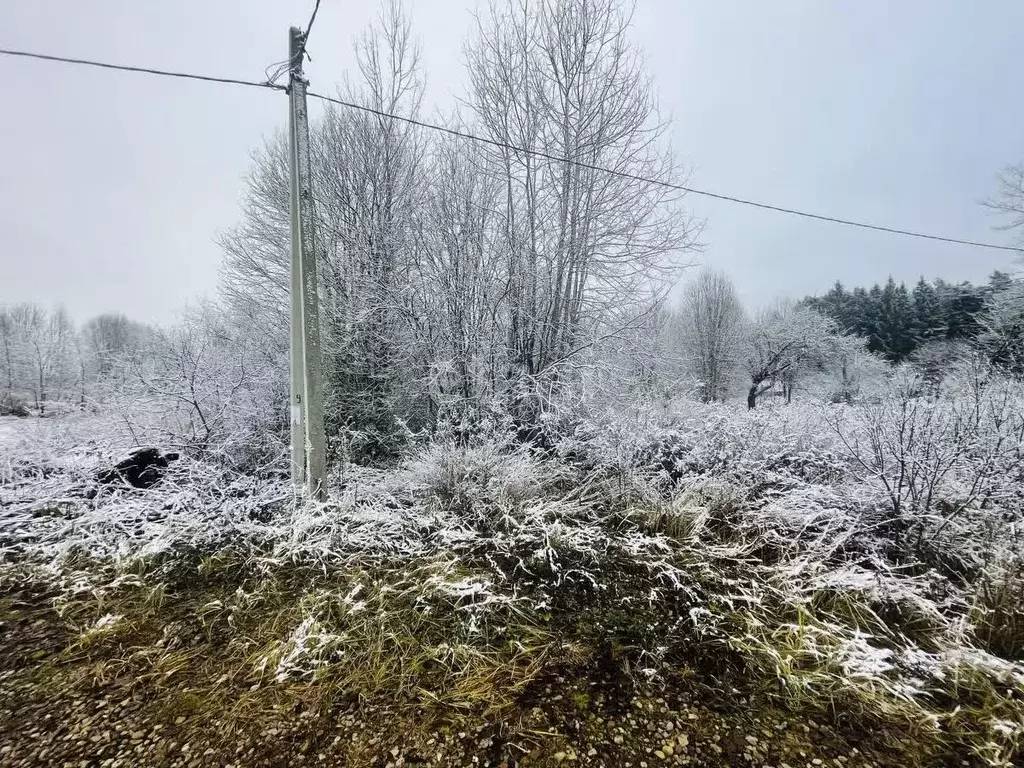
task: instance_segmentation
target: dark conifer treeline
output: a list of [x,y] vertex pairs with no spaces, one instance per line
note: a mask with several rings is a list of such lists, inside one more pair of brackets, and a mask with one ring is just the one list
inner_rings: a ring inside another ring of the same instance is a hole
[[890,277],[883,287],[876,284],[869,289],[857,287],[850,292],[838,281],[826,295],[806,298],[805,303],[835,320],[847,332],[868,338],[869,349],[896,363],[909,359],[923,344],[933,341],[972,341],[982,332],[981,318],[989,299],[994,293],[1007,289],[1013,282],[1007,273],[995,271],[986,284],[977,285],[967,282],[952,284],[939,279],[929,282],[922,277],[912,289]]

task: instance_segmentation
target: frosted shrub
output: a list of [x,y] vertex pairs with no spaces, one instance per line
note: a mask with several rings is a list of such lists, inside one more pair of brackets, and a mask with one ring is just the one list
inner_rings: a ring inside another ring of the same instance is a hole
[[540,459],[526,447],[512,445],[498,440],[486,440],[470,446],[461,446],[454,443],[432,443],[411,458],[406,464],[402,476],[412,487],[425,493],[446,508],[466,514],[480,513],[490,504],[519,504],[538,497],[558,480],[560,473],[556,466]]
[[665,476],[675,483],[688,479],[723,475],[739,480],[751,479],[759,483],[779,474],[819,482],[835,482],[845,474],[846,465],[829,436],[824,434],[821,406],[811,403],[750,411],[737,404],[700,404],[679,403],[668,415],[649,409],[623,409],[602,413],[600,421],[581,427],[558,443],[558,453],[571,461],[581,461],[591,468],[621,473],[632,470]]
[[902,531],[915,522],[937,535],[966,510],[995,506],[1019,510],[1024,454],[1024,399],[1020,385],[992,374],[982,363],[967,364],[948,377],[937,398],[924,395],[923,380],[911,369],[900,370],[883,398],[856,408],[833,408],[826,417],[853,471],[859,481],[885,489],[894,525]]
[[188,314],[181,325],[154,335],[147,359],[132,361],[129,381],[111,396],[111,401],[130,430],[135,444],[155,444],[183,451],[239,471],[278,472],[285,467],[286,441],[287,362],[284,356],[250,335],[250,329],[239,328],[216,306],[204,305]]

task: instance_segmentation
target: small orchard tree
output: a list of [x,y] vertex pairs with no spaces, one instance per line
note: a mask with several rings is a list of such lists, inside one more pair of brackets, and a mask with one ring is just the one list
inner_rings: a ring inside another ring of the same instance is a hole
[[980,320],[983,329],[978,339],[979,346],[984,350],[992,362],[1001,369],[1019,378],[1024,376],[1024,280],[1016,280],[1003,290],[993,293],[987,304],[987,310]]
[[747,329],[745,365],[749,380],[747,403],[749,409],[755,408],[759,397],[780,383],[787,403],[791,400],[794,387],[800,376],[808,370],[821,369],[836,358],[843,337],[834,321],[807,307],[784,302],[760,311]]
[[944,339],[935,339],[923,342],[911,356],[910,361],[922,375],[924,384],[933,390],[937,388],[958,362],[970,356],[973,352],[971,345],[964,341]]
[[827,379],[832,383],[827,396],[834,402],[840,402],[851,404],[866,395],[876,395],[882,392],[892,371],[892,366],[882,357],[866,349],[866,340],[856,336],[840,336],[835,339],[835,353],[828,368]]

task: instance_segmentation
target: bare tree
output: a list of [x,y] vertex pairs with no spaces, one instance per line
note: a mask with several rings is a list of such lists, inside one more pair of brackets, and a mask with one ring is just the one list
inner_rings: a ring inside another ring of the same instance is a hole
[[48,313],[34,305],[21,305],[15,308],[15,321],[20,327],[24,337],[31,377],[26,380],[26,388],[32,392],[35,405],[41,415],[45,415],[48,403],[62,398],[73,377],[71,353],[73,346],[74,329],[65,310],[61,306]]
[[1024,243],[1024,163],[1008,166],[998,175],[998,190],[994,197],[983,200],[981,204],[995,214],[1004,218],[1004,223],[997,226],[997,229],[1016,232],[1017,243]]
[[3,368],[3,384],[5,389],[4,402],[9,405],[13,405],[14,395],[15,367],[14,367],[16,339],[16,327],[13,313],[7,306],[0,307],[0,340]]
[[1017,279],[1006,289],[994,293],[987,302],[986,312],[978,318],[983,330],[978,341],[991,360],[1003,370],[1017,377],[1024,377],[1024,280]]
[[[657,122],[655,101],[638,52],[628,38],[629,18],[614,0],[555,0],[531,5],[510,1],[490,5],[467,48],[471,92],[468,100],[483,133],[502,146],[489,149],[489,170],[501,189],[501,231],[506,264],[511,379],[528,381],[562,361],[587,338],[600,333],[602,328],[646,310],[673,255],[691,246],[694,231],[676,204],[680,195],[659,185],[636,180],[640,177],[669,181],[675,177],[671,155],[660,147],[665,126]],[[625,175],[602,172],[594,166],[604,166]]]
[[723,273],[705,269],[687,285],[679,308],[677,326],[681,344],[693,375],[698,383],[699,398],[705,402],[724,399],[735,379],[740,361],[745,323],[743,308],[731,280]]
[[431,182],[425,205],[414,285],[418,321],[425,342],[429,345],[431,361],[430,391],[437,408],[458,421],[479,411],[497,392],[500,367],[505,360],[504,309],[505,278],[500,259],[493,258],[501,243],[492,225],[497,216],[495,211],[497,192],[481,169],[486,157],[478,147],[447,139],[436,144],[430,167]]
[[90,388],[93,397],[103,399],[111,388],[124,384],[133,360],[155,332],[149,327],[120,314],[102,314],[90,319],[84,324],[76,347],[79,366],[80,401],[85,401],[85,389]]
[[[289,173],[286,137],[279,134],[270,139],[253,155],[253,167],[247,179],[247,192],[243,206],[241,223],[218,240],[225,254],[221,270],[221,293],[232,310],[260,331],[269,345],[283,352],[287,351],[289,339],[290,243]],[[318,275],[323,273],[318,263]]]
[[[369,113],[329,108],[316,137],[317,152],[323,157],[315,174],[324,253],[324,309],[328,330],[329,404],[340,424],[373,423],[378,430],[391,431],[396,410],[410,414],[415,411],[416,391],[408,386],[410,376],[422,373],[423,362],[416,336],[418,319],[410,286],[416,261],[417,219],[423,201],[425,140],[419,127]],[[356,52],[361,81],[345,85],[345,98],[382,112],[415,118],[419,113],[423,89],[418,49],[401,2],[391,0],[357,43]]]
[[791,400],[793,389],[800,374],[810,368],[821,367],[835,355],[840,334],[835,322],[807,307],[786,303],[780,303],[758,313],[748,331],[746,366],[750,381],[747,397],[748,408],[756,408],[757,398],[780,383],[787,402]]
[[[311,131],[311,153],[325,374],[328,428],[335,433],[346,425],[386,430],[394,425],[395,412],[412,410],[409,380],[418,378],[423,367],[412,285],[420,240],[416,234],[423,191],[422,163],[426,144],[421,131],[403,122],[345,108],[330,107]],[[221,238],[226,257],[222,273],[224,293],[232,309],[265,332],[268,345],[283,352],[288,346],[289,251],[290,247],[287,150],[283,137],[274,137],[256,157],[241,225]],[[381,112],[416,118],[424,86],[410,26],[400,1],[388,2],[376,22],[359,38],[356,48],[360,77],[343,85],[342,97]]]

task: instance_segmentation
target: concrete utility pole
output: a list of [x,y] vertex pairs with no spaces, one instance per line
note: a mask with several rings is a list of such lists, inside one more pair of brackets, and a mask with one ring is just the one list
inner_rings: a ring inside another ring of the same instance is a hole
[[306,82],[302,71],[303,33],[293,26],[289,34],[289,101],[291,252],[291,451],[293,483],[298,487],[304,486],[311,497],[320,500],[325,498],[325,475],[326,471],[320,336],[312,197],[310,185],[310,161]]

